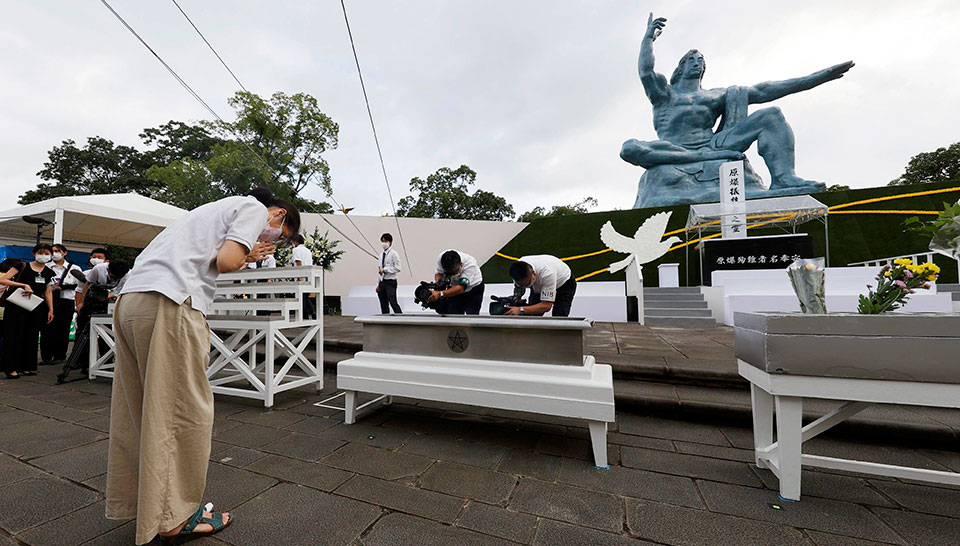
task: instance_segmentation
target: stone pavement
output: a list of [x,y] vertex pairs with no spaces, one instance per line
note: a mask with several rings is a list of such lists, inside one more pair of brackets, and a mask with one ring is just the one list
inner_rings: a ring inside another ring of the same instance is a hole
[[[799,504],[779,501],[774,476],[753,466],[749,428],[621,412],[609,435],[610,471],[596,470],[591,463],[587,430],[576,421],[405,399],[366,414],[355,425],[343,426],[338,413],[311,405],[324,396],[307,390],[282,393],[273,412],[241,398],[218,396],[212,453],[206,497],[221,509],[234,510],[236,523],[215,537],[192,542],[198,545],[397,545],[564,544],[788,545],[957,544],[960,539],[960,489],[815,470],[804,471],[804,498]],[[56,369],[46,366],[38,377],[0,383],[0,545],[131,545],[133,524],[103,518],[110,382],[101,380],[54,386]],[[809,444],[809,452],[960,472],[960,452],[818,437]],[[334,392],[335,377],[328,375],[326,393]]]

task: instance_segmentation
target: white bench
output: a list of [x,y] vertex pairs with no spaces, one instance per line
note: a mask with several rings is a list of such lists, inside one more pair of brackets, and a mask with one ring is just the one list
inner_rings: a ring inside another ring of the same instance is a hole
[[[318,311],[316,318],[307,319],[302,312],[304,298],[309,294],[318,294],[318,307],[322,305],[323,283],[323,268],[315,266],[279,268],[247,269],[221,275],[218,279],[215,299],[207,316],[211,331],[211,355],[207,375],[214,393],[264,400],[265,407],[272,407],[276,393],[313,384],[318,392],[323,388],[323,331],[322,306]],[[112,377],[115,360],[112,316],[104,315],[91,318],[89,377]],[[313,362],[303,353],[313,344],[316,356]],[[109,348],[103,355],[99,353],[99,340],[103,340]]]
[[337,387],[345,392],[345,424],[354,424],[357,414],[357,392],[363,392],[542,414],[587,420],[597,467],[607,468],[606,437],[607,424],[615,419],[612,370],[609,365],[597,364],[592,356],[583,356],[583,331],[593,326],[585,319],[556,319],[544,317],[456,317],[379,315],[356,318],[363,325],[364,350],[338,364]]

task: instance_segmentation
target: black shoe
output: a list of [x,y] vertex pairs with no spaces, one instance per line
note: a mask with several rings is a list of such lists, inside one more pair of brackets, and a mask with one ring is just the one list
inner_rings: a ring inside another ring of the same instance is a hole
[[24,371],[19,373],[20,376],[36,376],[37,374],[36,372],[30,371]]
[[22,376],[16,372],[5,372],[6,378],[7,379],[18,379]]

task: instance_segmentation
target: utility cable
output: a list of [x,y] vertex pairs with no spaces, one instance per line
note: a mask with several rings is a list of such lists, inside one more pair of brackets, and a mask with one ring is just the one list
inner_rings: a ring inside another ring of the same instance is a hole
[[[380,163],[390,202],[396,223],[398,234],[403,252],[408,265],[411,263],[408,255],[403,236],[385,165],[367,93],[364,82],[356,48],[346,9],[344,0],[340,0],[341,5],[349,38],[367,111]],[[408,268],[408,272],[412,277],[412,269]]]
[[[126,21],[106,0],[99,0],[138,40],[166,69],[187,91],[190,95],[202,105],[210,114],[223,124],[227,125],[221,116],[206,103],[189,85],[186,81],[182,79],[172,67],[162,59],[159,55]],[[377,259],[376,255],[364,248],[347,236],[336,226],[324,217],[322,213],[318,213],[325,222],[332,227],[346,239],[358,248],[375,259]],[[268,170],[272,170],[269,164],[246,141],[240,139],[240,141]],[[363,237],[363,234],[349,216],[348,219]],[[218,54],[217,56],[226,68],[226,64]],[[227,70],[233,75],[233,73],[227,66]],[[196,30],[196,27],[191,20],[191,24]],[[203,36],[197,28],[197,33]],[[308,204],[312,208],[317,212],[313,206]],[[205,42],[210,45],[204,37]],[[186,16],[181,8],[181,12]],[[372,247],[368,240],[368,245]],[[213,50],[212,46],[209,47]]]

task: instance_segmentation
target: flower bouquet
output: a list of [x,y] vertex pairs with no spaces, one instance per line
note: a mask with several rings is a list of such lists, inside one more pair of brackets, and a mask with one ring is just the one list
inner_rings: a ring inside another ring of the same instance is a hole
[[798,259],[787,267],[787,273],[799,302],[801,311],[808,314],[826,314],[824,279],[824,261],[821,257],[814,259]]
[[892,265],[888,264],[884,266],[876,277],[878,284],[875,291],[871,285],[867,285],[868,294],[859,296],[858,312],[862,314],[879,314],[894,310],[905,305],[908,297],[918,289],[930,289],[930,282],[937,280],[940,268],[933,263],[915,264],[909,259],[896,259]]

